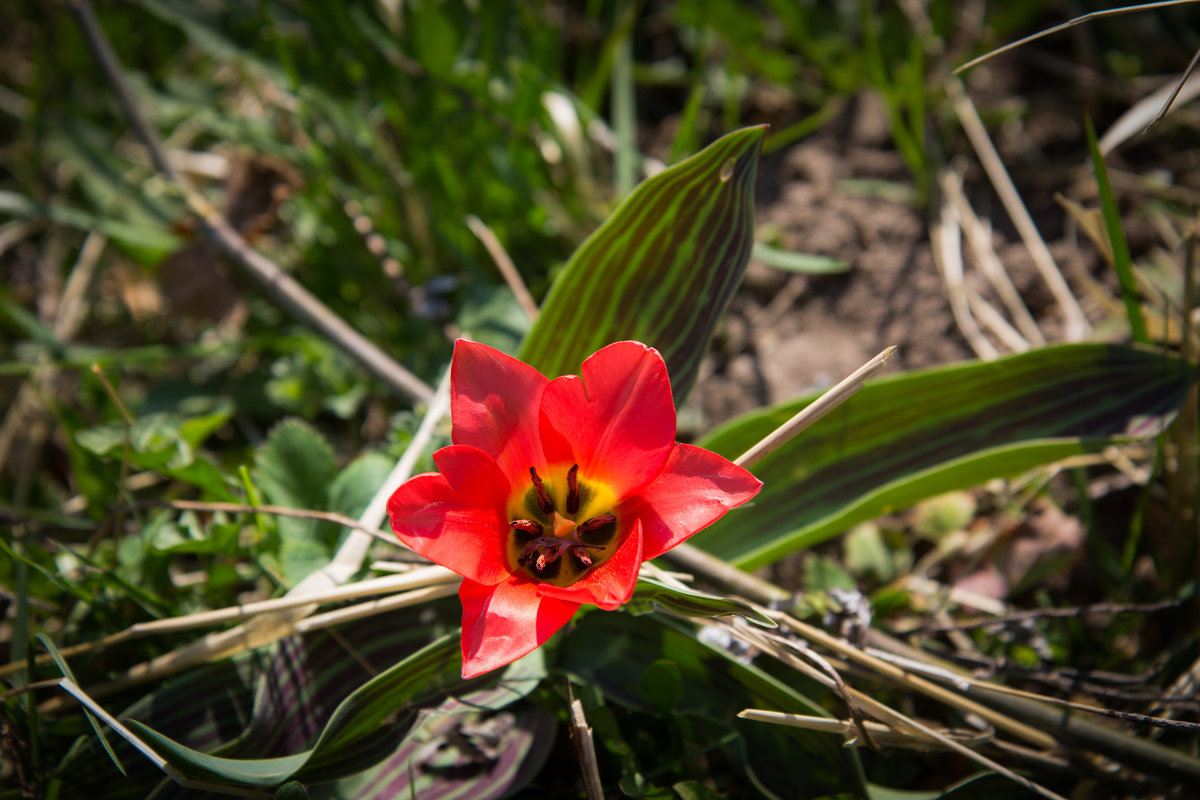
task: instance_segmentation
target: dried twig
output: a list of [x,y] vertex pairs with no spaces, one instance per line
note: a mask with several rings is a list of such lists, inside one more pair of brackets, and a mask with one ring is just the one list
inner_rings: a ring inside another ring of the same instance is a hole
[[579,760],[586,792],[589,800],[603,800],[604,796],[596,756],[592,730],[587,723],[582,704],[579,700],[575,699],[569,683],[567,685],[570,706],[570,725],[569,732]]
[[[889,357],[897,350],[897,346],[890,346],[826,392],[736,459],[734,463],[748,469],[782,446],[861,389],[865,381],[885,366]],[[684,543],[665,553],[663,557],[694,572],[715,578],[717,582],[748,598],[773,605],[789,598],[790,594],[692,545]]]
[[1085,619],[1090,616],[1128,614],[1148,614],[1177,608],[1185,602],[1181,600],[1167,600],[1153,603],[1133,604],[1106,603],[1072,607],[1035,609],[998,616],[968,620],[951,624],[937,625],[920,625],[898,634],[904,636],[920,633],[932,634],[955,630],[967,630],[985,627],[1012,625],[1040,619]]
[[866,380],[883,368],[898,348],[893,344],[870,360],[849,376],[827,391],[789,420],[737,458],[734,463],[748,469],[782,446],[861,389]]
[[[847,745],[859,747],[866,745],[861,739],[849,738],[857,726],[854,720],[843,720],[758,709],[746,709],[738,714],[739,718],[785,725],[823,732],[842,734],[847,737]],[[887,725],[872,721],[862,721],[862,728],[869,732],[874,742],[883,747],[898,747],[926,751],[943,749],[940,744],[925,737],[897,730]],[[960,730],[944,729],[937,732],[968,747],[977,747],[993,742],[992,736],[967,729]]]
[[1092,12],[1074,18],[993,50],[967,62],[954,70],[955,76],[999,55],[1072,27],[1094,20],[1140,11],[1152,10],[1158,8],[1194,3],[1197,0],[1165,0],[1161,2],[1154,2]]
[[466,219],[467,225],[488,251],[516,299],[531,321],[536,321],[540,313],[537,305],[525,284],[518,270],[498,239],[489,227],[478,216],[470,215]]
[[72,0],[72,7],[90,49],[132,129],[148,150],[154,166],[180,190],[188,207],[200,220],[202,229],[211,241],[235,263],[255,279],[270,297],[303,322],[323,334],[393,390],[416,401],[430,402],[433,390],[377,346],[356,331],[270,259],[253,249],[237,231],[186,180],[171,164],[158,137],[142,114],[125,80],[122,69],[102,29],[88,0]]
[[1080,306],[1063,277],[1013,183],[970,99],[957,79],[947,81],[947,93],[956,114],[975,150],[1005,209],[1030,253],[1035,265],[1060,307],[1064,317],[1066,338],[1070,341],[1078,341],[1086,337],[1090,327]]
[[999,352],[993,344],[984,337],[973,315],[967,298],[962,253],[962,232],[957,213],[943,185],[952,179],[953,173],[948,169],[943,171],[939,183],[941,187],[939,207],[928,225],[933,255],[943,279],[951,309],[959,330],[980,360],[992,360],[999,356]]

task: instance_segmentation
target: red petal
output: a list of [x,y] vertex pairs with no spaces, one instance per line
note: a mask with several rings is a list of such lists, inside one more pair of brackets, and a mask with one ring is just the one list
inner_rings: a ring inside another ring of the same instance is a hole
[[493,587],[464,579],[459,594],[463,606],[462,629],[462,678],[471,678],[515,661],[542,644],[569,621],[579,607],[579,603],[539,596],[534,584],[514,577]]
[[747,501],[756,495],[762,486],[761,482],[746,470],[716,454],[695,446],[678,444],[660,475],[635,495],[626,499],[617,515],[634,514],[643,522],[644,559],[649,560],[670,549],[721,517],[730,509]]
[[435,453],[434,460],[441,472],[415,476],[398,488],[389,500],[387,508],[393,529],[403,542],[425,557],[473,581],[491,585],[508,578],[506,544],[509,531],[506,516],[506,506],[510,490],[509,482],[492,458],[477,448],[453,444]]
[[542,596],[583,603],[591,603],[607,610],[613,610],[630,599],[635,589],[640,565],[643,561],[643,537],[640,520],[634,519],[630,530],[625,539],[610,559],[569,587],[560,587],[549,584],[538,584],[537,589]]
[[541,433],[548,464],[580,464],[579,479],[603,482],[619,497],[638,489],[660,472],[674,445],[676,417],[666,365],[658,351],[640,343],[626,341],[609,345],[586,359],[581,368],[581,377],[569,376],[553,379],[542,393]]
[[452,435],[454,443],[475,446],[492,456],[506,475],[528,474],[529,466],[542,468],[544,464],[538,426],[540,398],[548,380],[534,368],[485,345],[460,339],[456,343],[452,363],[451,392]]

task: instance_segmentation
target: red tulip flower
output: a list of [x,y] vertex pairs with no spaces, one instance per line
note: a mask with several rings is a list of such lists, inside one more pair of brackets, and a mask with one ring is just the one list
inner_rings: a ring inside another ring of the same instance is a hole
[[421,555],[462,575],[462,677],[473,677],[512,662],[539,646],[568,622],[582,603],[612,610],[631,599],[641,563],[662,554],[756,494],[762,485],[753,475],[712,452],[675,441],[676,417],[666,365],[657,350],[629,340],[605,347],[583,362],[580,374],[548,380],[534,368],[487,346],[459,339],[455,347],[451,377],[452,444],[433,454],[439,472],[414,476],[394,493],[387,504],[391,525],[401,540]]

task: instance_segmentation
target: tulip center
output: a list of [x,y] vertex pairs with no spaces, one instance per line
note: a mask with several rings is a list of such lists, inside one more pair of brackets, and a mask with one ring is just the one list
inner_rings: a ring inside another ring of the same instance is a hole
[[556,488],[541,476],[534,467],[530,467],[531,486],[520,499],[519,512],[509,524],[511,532],[508,547],[510,566],[514,572],[520,571],[534,580],[564,587],[574,583],[610,557],[617,532],[617,516],[603,508],[611,494],[606,488],[579,480],[578,465],[573,465]]

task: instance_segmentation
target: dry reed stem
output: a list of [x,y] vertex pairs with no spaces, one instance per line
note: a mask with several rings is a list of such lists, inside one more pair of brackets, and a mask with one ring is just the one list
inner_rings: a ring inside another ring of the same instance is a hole
[[[844,735],[847,746],[863,747],[866,743],[851,735],[856,729],[854,720],[847,720],[786,713],[762,709],[750,708],[739,713],[738,718],[802,728],[807,730]],[[863,724],[877,745],[927,751],[945,749],[937,741],[897,730],[885,724],[872,721],[864,721]],[[940,729],[940,734],[965,746],[977,747],[989,744],[994,740],[993,736],[966,729],[958,730]]]
[[[232,629],[209,634],[197,641],[130,668],[123,677],[102,683],[91,689],[93,694],[101,696],[276,641],[296,632],[296,625],[318,607],[313,598],[348,580],[360,567],[365,558],[370,536],[354,530],[328,565],[309,574],[288,592],[287,598],[304,600],[285,609],[258,615]],[[428,444],[435,426],[449,408],[449,374],[448,370],[415,435],[399,461],[359,519],[360,526],[379,527],[386,513],[386,502],[392,490],[409,477],[420,454]],[[47,701],[45,713],[52,713],[60,708],[52,701]]]
[[1198,0],[1164,0],[1160,2],[1153,2],[1087,13],[995,49],[965,63],[954,70],[954,75],[960,74],[992,58],[1063,30],[1097,19],[1166,7],[1195,3]]
[[977,269],[989,282],[1007,309],[1017,328],[1028,344],[1045,345],[1045,339],[1003,265],[992,243],[991,230],[975,213],[962,189],[962,174],[956,171],[947,173],[941,186],[942,190],[954,208],[968,246],[974,258]]
[[462,579],[454,573],[448,573],[449,582],[438,585],[434,585],[392,596],[362,603],[306,618],[294,626],[295,633],[300,634],[359,619],[424,603],[457,594]]
[[932,254],[941,274],[953,315],[959,329],[978,358],[986,361],[999,357],[999,351],[983,335],[972,313],[965,291],[965,277],[962,256],[962,234],[957,215],[944,187],[952,174],[948,169],[943,171],[939,179],[940,201],[937,213],[930,221],[929,228]]
[[536,321],[540,313],[537,305],[515,265],[492,230],[478,216],[470,215],[466,218],[467,225],[488,251],[518,303],[523,309],[531,321]]
[[[58,342],[69,342],[77,336],[90,310],[89,291],[99,263],[107,244],[107,237],[93,231],[85,239],[58,300],[50,330]],[[6,412],[3,425],[0,429],[0,465],[6,464],[11,450],[18,438],[27,435],[34,426],[32,422],[44,412],[43,396],[48,395],[60,370],[43,362],[50,360],[44,355],[39,360],[42,364],[34,369],[29,379],[23,384]],[[27,225],[21,233],[29,230]]]
[[180,191],[189,209],[200,221],[203,232],[233,263],[249,274],[272,299],[294,316],[321,333],[394,391],[415,401],[430,402],[434,391],[380,348],[349,325],[270,259],[252,248],[210,203],[192,187],[170,162],[157,135],[145,119],[130,90],[121,66],[88,0],[72,0],[71,5],[89,47],[134,133],[148,150],[154,167]]
[[[1014,782],[1053,800],[1066,800],[1059,795],[1019,775],[1003,765],[952,740],[923,724],[858,690],[848,689],[856,702],[873,716],[901,730],[912,730],[936,743],[1008,778]],[[743,624],[737,626],[737,635],[824,685],[833,688],[831,679],[821,671],[801,662],[795,654],[782,649],[779,643],[766,633]],[[941,700],[937,695],[943,693],[950,698],[963,699],[951,692],[918,679],[914,681],[900,681],[911,689],[923,685],[940,691],[932,693],[924,692]],[[983,706],[978,707],[989,715],[984,719],[1000,718],[1014,727],[1026,727]],[[1047,735],[1035,732],[1051,743],[1046,749],[1055,749],[1054,741]],[[820,632],[821,637],[843,644],[840,640]],[[866,655],[847,643],[845,647],[861,655]],[[886,663],[873,658],[881,665]],[[894,670],[906,676],[901,670]]]
[[1066,339],[1070,341],[1084,340],[1090,331],[1090,326],[1080,306],[1063,277],[1015,187],[986,130],[972,102],[958,79],[952,77],[947,83],[947,93],[953,108],[1005,209],[1026,246],[1038,270],[1061,309],[1064,317]]
[[[326,604],[376,594],[406,592],[427,587],[458,583],[459,576],[440,566],[419,567],[403,574],[364,580],[302,597],[287,596],[186,615],[138,623],[120,632],[99,639],[60,649],[59,653],[65,657],[77,655],[146,636],[173,633],[235,621],[246,620],[261,614],[284,611],[308,604]],[[22,660],[0,666],[0,677],[21,670],[25,665]],[[47,663],[52,659],[48,653],[37,657],[37,663]]]
[[1052,750],[1058,748],[1055,740],[1045,732],[1020,722],[1002,713],[956,694],[940,686],[927,681],[864,651],[852,644],[785,614],[770,615],[804,639],[839,654],[844,658],[898,684],[956,708],[965,714],[976,714],[996,727],[1043,749]]
[[732,462],[745,468],[750,468],[782,446],[861,389],[865,381],[885,367],[888,359],[898,348],[894,344],[875,356],[850,375],[830,389]]
[[[750,448],[733,462],[745,468],[750,468],[792,439],[861,389],[865,382],[885,366],[889,357],[897,350],[897,346],[889,346]],[[791,594],[685,542],[668,551],[663,557],[698,574],[716,576],[719,583],[732,589],[739,594],[763,603],[771,604],[787,600]],[[661,571],[648,563],[642,569],[661,579]]]
[[574,697],[569,681],[567,687],[570,712],[570,722],[569,733],[579,761],[586,793],[589,800],[603,800],[604,796],[603,786],[600,777],[592,730],[587,722],[582,703]]

